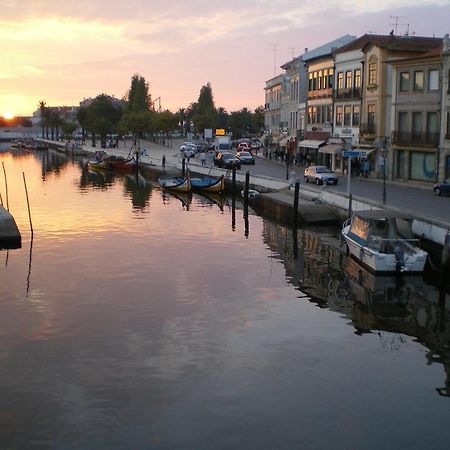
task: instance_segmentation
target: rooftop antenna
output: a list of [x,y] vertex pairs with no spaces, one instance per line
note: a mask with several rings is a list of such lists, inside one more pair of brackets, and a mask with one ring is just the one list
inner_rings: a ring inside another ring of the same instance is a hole
[[295,51],[298,47],[288,47],[288,50],[291,54],[293,60],[295,56],[294,57]]
[[274,76],[276,76],[277,68],[276,58],[278,46],[278,44],[268,44],[271,46],[274,53]]
[[394,23],[389,24],[392,26],[394,26],[394,35],[397,35],[397,32],[399,23],[399,19],[405,19],[408,17],[400,16],[392,16],[391,14],[390,18],[393,19],[394,19]]

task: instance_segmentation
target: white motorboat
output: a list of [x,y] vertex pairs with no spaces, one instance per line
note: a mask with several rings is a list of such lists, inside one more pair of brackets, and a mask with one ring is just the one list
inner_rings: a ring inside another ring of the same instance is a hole
[[414,239],[411,227],[412,221],[410,217],[394,212],[382,210],[366,210],[364,211],[355,211],[350,219],[343,224],[342,233],[351,255],[370,270],[374,272],[410,272],[418,273],[423,272],[427,260],[428,254],[419,247],[419,241]]

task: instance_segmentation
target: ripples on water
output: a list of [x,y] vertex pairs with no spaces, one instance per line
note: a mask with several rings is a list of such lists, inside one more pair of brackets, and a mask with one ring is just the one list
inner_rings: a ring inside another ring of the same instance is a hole
[[[296,251],[292,230],[250,214],[247,237],[240,202],[233,227],[230,203],[197,195],[177,198],[161,191],[144,178],[88,173],[79,162],[69,162],[54,152],[25,155],[7,152],[0,155],[8,175],[10,208],[22,233],[22,249],[0,252],[0,431],[0,448],[129,449],[147,448],[238,449],[321,448],[430,448],[431,435],[434,449],[448,448],[450,403],[442,394],[449,385],[449,330],[448,307],[439,307],[439,291],[421,278],[406,278],[401,282],[371,277],[345,257],[335,229],[298,230]],[[26,173],[34,230],[31,265],[29,260],[31,244],[21,171]]]

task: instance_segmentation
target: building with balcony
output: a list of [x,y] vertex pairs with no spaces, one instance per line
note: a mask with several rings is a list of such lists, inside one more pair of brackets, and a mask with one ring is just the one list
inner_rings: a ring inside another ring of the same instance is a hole
[[266,81],[265,90],[265,132],[271,137],[272,141],[276,141],[280,138],[282,129],[282,95],[286,85],[286,74],[280,74]]
[[287,87],[285,100],[283,102],[283,121],[286,126],[288,131],[285,139],[302,137],[305,123],[306,93],[306,69],[301,55],[282,65],[281,68],[285,70]]
[[441,75],[442,53],[442,44],[430,50],[423,52],[418,56],[389,61],[392,68],[392,79],[393,91],[391,114],[391,157],[392,175],[393,179],[427,181],[434,181],[437,177],[437,167],[439,151],[441,114],[442,79]]
[[[361,99],[359,144],[373,145],[376,149],[370,156],[370,170],[372,174],[381,177],[383,173],[387,173],[388,178],[394,178],[393,161],[393,155],[390,149],[392,120],[393,66],[390,62],[405,59],[412,59],[440,45],[443,39],[416,36],[374,35],[364,35],[354,42],[347,50],[351,50],[355,46],[362,46],[363,58],[362,84]],[[387,166],[386,170],[384,165],[387,160]]]
[[332,153],[319,152],[319,148],[324,145],[333,132],[333,92],[335,72],[334,61],[334,54],[335,50],[344,46],[355,40],[355,36],[345,35],[337,39],[305,53],[302,58],[306,65],[308,80],[306,106],[306,124],[304,136],[305,139],[299,144],[305,154],[309,154],[315,163],[333,164],[329,159],[333,159]]
[[448,34],[443,38],[442,61],[442,73],[441,106],[442,115],[441,116],[439,149],[437,161],[438,171],[437,177],[439,181],[446,179],[450,179],[450,39]]

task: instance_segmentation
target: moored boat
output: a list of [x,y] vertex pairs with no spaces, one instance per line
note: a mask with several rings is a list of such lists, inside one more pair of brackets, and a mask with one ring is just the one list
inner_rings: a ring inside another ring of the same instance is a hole
[[136,166],[136,162],[134,158],[125,159],[124,157],[118,156],[109,156],[104,160],[109,168],[114,169],[112,170],[117,170],[129,172],[135,170]]
[[223,192],[225,188],[224,176],[216,177],[208,175],[202,177],[197,177],[189,178],[193,189],[199,190],[207,192],[218,193]]
[[172,178],[160,178],[158,181],[160,186],[165,189],[170,190],[184,192],[191,192],[191,185],[189,177],[174,177]]
[[408,216],[393,212],[381,210],[367,210],[365,211],[355,211],[350,219],[343,224],[342,233],[348,247],[349,253],[362,264],[372,271],[378,273],[406,272],[415,273],[423,272],[427,260],[428,254],[419,247],[419,241],[413,238],[412,227],[412,219]]

